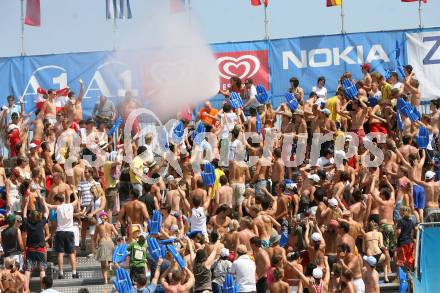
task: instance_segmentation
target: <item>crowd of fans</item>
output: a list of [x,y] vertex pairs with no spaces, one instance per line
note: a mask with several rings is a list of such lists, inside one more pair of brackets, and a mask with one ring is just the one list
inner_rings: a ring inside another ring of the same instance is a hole
[[[76,252],[87,249],[101,264],[103,281],[110,284],[109,270],[113,270],[112,257],[116,244],[127,243],[129,257],[126,264],[133,282],[133,292],[230,292],[223,287],[228,273],[233,276],[237,292],[379,292],[379,274],[384,282],[394,281],[389,275],[399,267],[409,270],[414,269],[414,242],[417,226],[438,209],[439,179],[438,166],[440,103],[435,100],[430,103],[431,114],[414,121],[396,110],[400,98],[417,109],[422,98],[411,65],[405,66],[405,78],[394,72],[385,77],[364,63],[361,68],[364,78],[355,82],[349,72],[343,74],[335,96],[329,98],[324,77],[320,77],[309,96],[305,97],[299,80],[293,76],[289,90],[300,106],[293,111],[286,102],[273,109],[271,103],[259,104],[254,82],[233,77],[221,108],[216,109],[208,102],[192,116],[185,113],[178,114],[185,136],[179,143],[162,143],[158,132],[143,132],[137,119],[131,132],[125,134],[122,127],[109,132],[119,116],[125,122],[131,111],[142,106],[128,94],[118,108],[103,95],[95,105],[92,118],[84,120],[82,108],[83,85],[78,96],[68,89],[66,106],[59,108],[54,100],[63,93],[48,90],[34,115],[25,113],[22,98],[17,105],[13,96],[8,96],[8,103],[0,112],[3,145],[9,150],[0,162],[0,182],[2,222],[1,243],[5,259],[0,281],[1,292],[28,292],[31,271],[39,271],[43,289],[52,286],[52,280],[45,276],[48,248],[58,253],[58,279],[64,278],[64,254],[69,255],[73,278],[82,278],[76,267]],[[152,237],[161,240],[175,238],[173,245],[187,264],[183,270],[169,252],[157,261],[151,256],[147,240]],[[423,149],[415,143],[419,127],[428,128],[431,142]],[[149,224],[155,211],[160,211],[162,218],[160,230],[152,235]],[[342,85],[344,78],[354,82],[357,88],[357,96],[349,99]],[[215,168],[215,184],[207,184],[203,172],[208,160]],[[240,93],[244,106],[236,108],[230,102],[230,94]],[[331,134],[331,139],[321,144],[313,137],[317,134]],[[382,154],[383,161],[373,167],[366,162],[378,157],[374,149]],[[304,157],[299,164],[291,165],[300,157],[298,149],[305,144]],[[370,138],[369,133],[386,134],[386,139]],[[313,161],[313,148],[318,145],[319,157]],[[132,160],[125,159],[128,152],[135,154]],[[199,141],[197,136],[202,128],[205,134]],[[123,144],[128,135],[130,143]],[[335,143],[342,138],[342,146]]]

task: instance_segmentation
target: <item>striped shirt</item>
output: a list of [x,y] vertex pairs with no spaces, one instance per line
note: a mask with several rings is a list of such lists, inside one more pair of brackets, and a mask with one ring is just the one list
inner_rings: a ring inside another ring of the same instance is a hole
[[80,181],[79,185],[78,186],[78,192],[81,192],[81,196],[80,200],[81,204],[81,207],[85,207],[89,206],[93,199],[93,195],[92,195],[90,190],[94,183],[97,183],[93,181],[92,182],[86,181]]

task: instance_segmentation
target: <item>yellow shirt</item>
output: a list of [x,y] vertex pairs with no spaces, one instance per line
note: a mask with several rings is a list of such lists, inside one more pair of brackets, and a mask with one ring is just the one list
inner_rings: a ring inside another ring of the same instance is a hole
[[106,188],[114,188],[117,186],[118,180],[115,180],[112,175],[112,166],[114,162],[110,161],[106,161],[103,166],[104,176],[106,184]]
[[219,181],[221,176],[226,174],[220,169],[215,169],[215,173],[216,177],[212,190],[212,194],[211,195],[214,199],[216,192],[220,186],[220,182]]
[[142,159],[138,156],[136,156],[133,160],[130,165],[130,182],[133,184],[142,184],[142,179],[136,174],[143,174],[143,167],[144,167]]
[[327,99],[326,103],[326,107],[329,111],[330,109],[330,114],[329,118],[335,122],[340,121],[340,116],[337,112],[337,105],[339,101],[339,97],[338,96],[334,96],[334,97]]

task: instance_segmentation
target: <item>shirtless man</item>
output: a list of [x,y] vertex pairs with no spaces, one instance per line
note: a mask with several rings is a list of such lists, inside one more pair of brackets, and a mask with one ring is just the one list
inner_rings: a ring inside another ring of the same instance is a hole
[[362,261],[360,257],[355,255],[347,244],[343,243],[344,244],[339,245],[338,249],[339,255],[339,262],[342,266],[344,270],[350,270],[353,275],[353,282],[356,288],[356,292],[365,292],[365,286],[364,282],[362,278]]
[[[235,250],[236,250],[239,244],[243,244],[246,245],[248,252],[251,252],[250,239],[256,235],[253,231],[253,225],[252,220],[251,218],[246,216],[241,219],[240,224],[240,229],[238,233],[235,246]],[[235,251],[235,256],[236,254],[237,256],[236,251]]]
[[270,173],[271,162],[266,158],[264,157],[260,157],[257,162],[255,173],[252,180],[255,184],[255,187],[256,195],[260,195],[263,194],[262,189],[264,188],[268,188],[268,181]]
[[[229,181],[233,190],[233,206],[236,210],[242,203],[244,199],[243,194],[244,196],[245,190],[245,185],[246,181],[250,179],[250,174],[249,169],[246,163],[244,162],[230,161],[229,168]],[[241,216],[239,214],[239,219]]]
[[257,111],[255,107],[251,107],[250,110],[250,117],[248,117],[247,126],[247,132],[253,133],[257,132],[256,125],[256,119]]
[[218,207],[224,204],[228,206],[228,207],[232,209],[233,207],[233,201],[232,197],[233,191],[232,187],[228,184],[228,180],[226,176],[222,175],[219,180],[221,186],[217,189],[216,194],[215,203],[216,201],[216,207]]
[[431,117],[430,115],[432,130],[433,134],[439,134],[440,124],[440,112],[438,109],[440,106],[439,100],[438,99],[436,100],[431,100],[430,103]]
[[205,190],[203,181],[201,177],[198,177],[196,181],[196,188],[193,190],[192,191],[190,197],[190,202],[192,202],[192,199],[196,197],[200,197],[202,201],[202,202],[206,202],[207,198],[207,191]]
[[41,156],[42,159],[44,159],[45,164],[45,173],[48,175],[52,175],[53,173],[53,166],[54,164],[52,158],[52,153],[49,142],[48,144],[46,141],[41,144],[42,151]]
[[412,105],[417,106],[421,105],[420,104],[421,96],[419,89],[419,82],[414,76],[414,72],[412,72],[404,78],[404,92],[410,95],[411,99],[410,100]]
[[171,212],[176,212],[180,213],[180,205],[181,197],[179,192],[177,189],[177,181],[173,179],[169,183],[169,187],[168,191],[166,195],[166,202],[170,205],[171,209]]
[[212,216],[210,219],[209,223],[208,223],[211,228],[212,226],[213,231],[217,232],[219,235],[223,235],[224,233],[228,232],[228,228],[231,222],[231,218],[228,215],[230,211],[230,208],[226,205],[222,205],[218,207],[216,211],[216,215]]
[[163,233],[165,237],[169,238],[171,234],[171,227],[178,224],[176,217],[170,213],[172,210],[170,205],[166,204],[162,204],[160,210],[161,210],[162,220],[161,232]]
[[[194,275],[187,265],[184,270],[188,277],[186,283],[183,277],[181,270],[173,269],[170,273],[171,265],[168,270],[162,274],[161,283],[166,293],[188,293],[195,283]],[[167,282],[168,276],[170,281],[171,282]]]
[[43,120],[44,114],[42,111],[38,111],[36,115],[36,119],[32,121],[33,127],[33,132],[32,143],[36,144],[38,148],[40,147],[44,133],[44,127]]
[[268,252],[262,248],[262,240],[255,236],[250,239],[250,245],[252,250],[255,257],[256,273],[256,278],[257,282],[256,285],[257,293],[266,293],[267,289],[267,272],[271,265],[271,263]]
[[72,186],[75,188],[77,188],[77,187],[81,181],[84,181],[85,179],[84,171],[89,162],[85,161],[87,160],[79,159],[79,162],[73,168]]
[[[435,179],[435,174],[433,171],[427,170],[424,177],[426,181],[421,181],[421,180],[414,177],[410,177],[415,183],[423,187],[425,192],[426,198],[426,207],[424,213],[427,217],[430,211],[430,210],[434,210],[439,209],[439,204],[438,199],[440,192],[440,181],[434,181]],[[422,221],[425,219],[421,219]]]
[[75,122],[77,123],[83,119],[82,108],[82,100],[85,92],[84,89],[83,81],[81,79],[77,79],[80,84],[80,92],[78,97],[76,97],[74,92],[72,91],[68,92],[68,97],[69,99],[64,109],[66,111],[69,122]]
[[367,215],[366,214],[367,207],[365,201],[364,203],[364,198],[361,191],[359,190],[354,190],[352,194],[354,201],[354,203],[350,205],[349,210],[350,211],[354,221],[358,222],[358,223],[362,224],[366,222]]
[[349,246],[351,251],[355,252],[355,238],[354,238],[349,234],[350,230],[350,225],[349,223],[345,221],[341,221],[340,223],[339,221],[338,240],[338,246],[342,244],[345,244]]
[[259,212],[257,216],[253,221],[254,227],[254,232],[261,240],[261,248],[267,249],[270,245],[270,237],[272,233],[274,226],[277,231],[281,226],[273,217],[268,214],[268,210],[270,207],[270,199],[264,196],[261,200],[262,211]]
[[133,192],[132,196],[132,200],[128,201],[121,209],[118,215],[118,220],[121,225],[121,231],[125,237],[126,228],[130,232],[129,239],[131,236],[131,226],[136,224],[145,227],[147,220],[149,217],[147,209],[145,204],[138,200],[139,195],[137,192]]
[[285,195],[284,192],[286,188],[285,184],[282,182],[283,183],[278,183],[275,187],[276,196],[277,202],[277,207],[275,215],[275,219],[281,224],[283,221],[283,219],[290,218],[289,215],[288,204],[290,200],[289,199],[288,195]]
[[[378,193],[376,188],[374,191],[372,187],[370,191],[374,201],[376,201],[379,205],[380,229],[383,235],[384,240],[385,252],[384,252],[386,257],[385,264],[385,269],[390,269],[390,252],[388,251],[393,251],[395,247],[396,241],[394,226],[393,214],[395,202],[394,188],[393,187],[388,180],[386,176],[383,175],[381,181],[386,183],[387,187],[381,189]],[[371,185],[375,184],[378,179],[377,175],[375,173],[373,176]]]
[[366,263],[363,269],[363,278],[365,285],[365,292],[372,293],[380,293],[379,280],[379,274],[375,268],[377,262],[375,257],[371,256],[364,256],[363,259]]
[[[406,160],[408,160],[410,155],[412,154],[418,157],[419,157],[418,150],[417,148],[412,145],[411,146],[412,141],[412,137],[409,135],[404,135],[402,138],[402,143],[403,143],[398,149],[399,151]],[[398,164],[400,161],[400,159],[398,159]]]
[[97,247],[97,260],[101,262],[101,270],[105,285],[108,284],[108,270],[109,266],[108,265],[111,261],[112,255],[107,252],[114,249],[114,245],[112,239],[112,233],[116,237],[119,235],[116,229],[112,224],[108,222],[108,215],[106,212],[102,212],[98,215],[102,222],[96,226],[96,232],[93,236],[95,243]]
[[273,152],[273,161],[271,178],[273,187],[271,192],[275,192],[275,188],[277,184],[283,182],[285,177],[285,165],[283,159],[281,158],[281,154],[282,152],[280,148],[276,148]]
[[0,272],[0,280],[1,284],[0,289],[3,292],[9,292],[13,293],[17,292],[23,292],[24,287],[25,283],[25,279],[24,275],[20,273],[14,259],[8,257],[4,259],[4,263],[5,269]]
[[44,103],[42,107],[41,111],[43,114],[45,119],[47,119],[49,123],[53,126],[54,126],[57,121],[56,118],[57,111],[56,108],[55,100],[56,96],[56,92],[54,90],[50,89],[47,91],[48,97],[48,98]]
[[363,80],[363,85],[364,89],[368,92],[371,88],[372,80],[372,78],[370,74],[371,66],[369,63],[366,63],[361,65],[361,70],[364,76],[362,82]]
[[327,225],[327,229],[324,231],[323,236],[326,245],[325,248],[325,254],[328,258],[328,260],[330,268],[334,267],[333,266],[337,261],[337,252],[338,236],[337,232],[339,227],[339,222],[336,220],[330,220],[330,221]]
[[273,270],[274,280],[275,281],[271,284],[269,289],[270,289],[269,293],[287,293],[291,292],[290,288],[288,283],[283,281],[284,275],[284,270],[282,269],[277,268]]
[[63,195],[66,203],[70,203],[70,196],[72,192],[72,191],[69,185],[64,182],[64,178],[62,173],[57,172],[53,174],[51,187],[48,196],[48,200],[46,201],[50,204],[54,204],[54,196],[58,194]]
[[349,110],[349,115],[344,114],[346,113],[339,113],[346,116],[346,118],[351,120],[351,129],[350,131],[355,133],[357,134],[359,138],[359,142],[362,143],[365,136],[365,132],[363,126],[366,121],[368,113],[368,106],[361,100],[363,99],[356,99],[351,102],[351,106],[352,108],[350,112]]

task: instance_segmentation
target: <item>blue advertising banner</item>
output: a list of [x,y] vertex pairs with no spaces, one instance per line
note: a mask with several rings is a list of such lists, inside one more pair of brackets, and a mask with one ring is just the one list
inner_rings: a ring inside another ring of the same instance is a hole
[[[340,76],[346,71],[350,71],[355,79],[362,79],[360,64],[371,63],[372,70],[384,73],[386,69],[394,69],[396,65],[396,49],[400,50],[399,62],[406,65],[407,59],[406,36],[409,31],[401,31],[361,33],[339,35],[306,37],[265,41],[211,44],[217,62],[220,81],[219,88],[226,89],[231,76],[237,75],[243,80],[251,77],[255,84],[263,84],[273,96],[272,102],[276,107],[282,100],[284,95],[290,86],[289,79],[295,75],[300,81],[300,86],[304,88],[307,97],[320,75],[325,77],[329,96],[334,95]],[[138,68],[133,68],[114,57],[112,51],[103,52],[75,53],[53,55],[0,58],[0,103],[5,105],[7,96],[11,94],[16,97],[23,96],[25,100],[25,108],[27,112],[35,110],[38,88],[57,90],[68,86],[77,93],[79,92],[79,77],[84,81],[85,95],[83,102],[83,110],[86,117],[90,117],[94,105],[101,95],[106,95],[118,105],[128,89],[135,95],[143,96],[141,84],[137,80],[141,75]],[[211,99],[218,108],[223,100],[223,96],[217,96]]]
[[290,86],[289,79],[295,76],[300,80],[300,85],[304,90],[307,96],[311,91],[312,87],[317,84],[317,79],[321,76],[326,77],[326,86],[330,96],[334,94],[340,78],[346,70],[352,73],[354,79],[363,79],[360,64],[370,63],[372,70],[384,73],[386,69],[394,69],[396,65],[396,45],[402,52],[399,58],[401,64],[405,64],[406,57],[404,53],[405,43],[405,32],[380,32],[378,33],[365,33],[311,37],[277,40],[271,42],[270,50],[271,54],[270,62],[272,69],[271,74],[272,88],[276,103],[283,96]]

